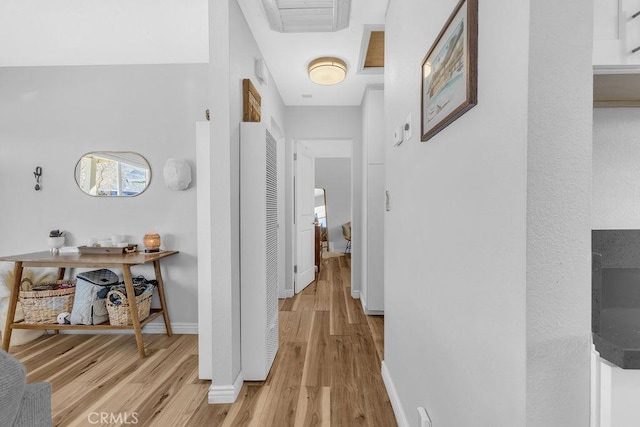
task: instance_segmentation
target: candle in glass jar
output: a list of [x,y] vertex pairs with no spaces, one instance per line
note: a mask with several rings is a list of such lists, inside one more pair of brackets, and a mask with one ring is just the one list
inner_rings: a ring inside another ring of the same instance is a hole
[[146,253],[159,252],[160,248],[161,240],[160,235],[156,233],[148,233],[144,235],[143,241]]

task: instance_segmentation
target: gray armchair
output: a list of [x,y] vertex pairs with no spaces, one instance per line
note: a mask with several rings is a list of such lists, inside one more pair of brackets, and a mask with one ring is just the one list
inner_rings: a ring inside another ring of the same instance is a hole
[[0,349],[0,426],[27,427],[41,427],[52,426],[51,395],[51,383],[40,383],[26,384],[26,371],[23,365],[15,358],[6,352]]

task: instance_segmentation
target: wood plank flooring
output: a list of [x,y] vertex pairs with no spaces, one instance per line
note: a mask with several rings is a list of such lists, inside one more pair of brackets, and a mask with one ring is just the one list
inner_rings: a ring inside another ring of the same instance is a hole
[[147,358],[139,360],[134,335],[47,335],[33,342],[9,349],[27,368],[29,382],[50,381],[53,388],[52,404],[54,426],[128,425],[169,427],[232,426],[367,426],[380,427],[395,426],[396,422],[380,373],[383,345],[384,319],[378,316],[365,316],[358,301],[351,298],[350,275],[350,259],[349,255],[324,259],[316,281],[295,297],[279,301],[280,347],[269,377],[264,382],[245,382],[237,402],[226,405],[208,405],[207,400],[209,381],[198,380],[197,335],[143,335],[148,354]]

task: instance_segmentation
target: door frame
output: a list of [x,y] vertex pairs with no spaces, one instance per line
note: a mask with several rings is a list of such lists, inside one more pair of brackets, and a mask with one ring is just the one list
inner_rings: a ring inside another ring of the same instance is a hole
[[[291,262],[291,269],[289,273],[293,276],[292,285],[292,289],[287,289],[286,297],[291,297],[295,295],[295,282],[296,276],[292,269],[297,265],[297,236],[295,220],[297,214],[296,199],[296,171],[294,155],[298,143],[305,143],[312,150],[314,158],[329,158],[338,157],[351,158],[352,162],[351,172],[352,172],[351,188],[352,200],[352,217],[355,189],[355,183],[353,177],[354,170],[353,161],[362,161],[354,158],[354,139],[350,137],[342,138],[297,138],[291,140],[291,148],[290,161],[292,162],[290,168],[292,175],[292,191],[288,193],[292,199],[292,206],[289,211],[292,215],[292,221],[288,224],[289,230],[289,243],[292,247]],[[360,189],[358,200],[362,199],[362,189]]]

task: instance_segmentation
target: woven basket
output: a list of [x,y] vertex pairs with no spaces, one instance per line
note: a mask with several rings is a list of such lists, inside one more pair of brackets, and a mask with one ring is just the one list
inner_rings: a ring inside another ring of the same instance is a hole
[[[106,300],[106,304],[109,317],[109,321],[111,325],[116,325],[120,326],[125,325],[133,325],[132,321],[129,306],[128,298],[124,293],[118,290],[113,290],[108,293]],[[150,313],[152,297],[154,288],[150,287],[141,294],[136,297],[136,302],[139,321],[142,321],[148,317]],[[111,295],[117,295],[120,297],[121,305],[115,305],[111,300]]]
[[[75,290],[75,280],[60,280],[52,282],[39,283],[38,286],[50,286],[54,289],[48,290],[30,291],[31,281],[27,279],[22,281],[19,296],[23,311],[25,324],[57,324],[57,316],[63,312],[71,312],[73,305]],[[73,286],[65,288],[58,288],[64,284]]]

